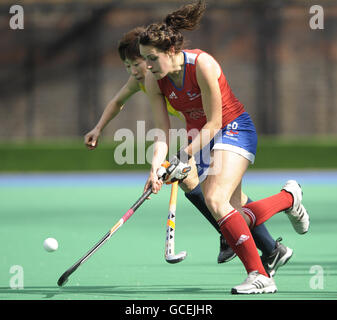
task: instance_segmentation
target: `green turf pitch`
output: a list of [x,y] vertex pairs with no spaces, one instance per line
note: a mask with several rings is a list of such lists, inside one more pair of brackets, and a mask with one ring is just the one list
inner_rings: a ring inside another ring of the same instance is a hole
[[[228,263],[219,265],[216,262],[219,246],[219,236],[187,200],[180,189],[178,196],[176,223],[176,253],[186,249],[188,256],[182,263],[169,265],[164,258],[164,246],[170,187],[164,186],[159,194],[151,196],[113,237],[74,273],[63,288],[58,288],[56,283],[60,275],[84,254],[114,225],[141,194],[144,181],[138,177],[133,185],[131,177],[125,183],[120,175],[117,180],[112,176],[103,183],[99,180],[59,179],[55,183],[52,177],[38,183],[30,177],[13,183],[9,176],[0,176],[1,219],[0,228],[1,253],[0,276],[0,299],[13,300],[84,299],[135,300],[170,300],[287,299],[337,299],[337,240],[336,227],[337,223],[336,206],[337,184],[308,178],[303,181],[304,203],[311,215],[311,227],[308,234],[302,236],[295,233],[284,213],[276,215],[265,224],[274,238],[282,236],[284,244],[294,249],[294,255],[287,265],[279,269],[275,277],[278,290],[277,294],[245,296],[232,296],[229,289],[245,280],[246,274],[238,257]],[[285,181],[293,176],[281,172],[274,178],[270,178],[272,173],[259,172],[244,182],[244,189],[251,198],[258,199],[277,193]],[[42,242],[46,237],[55,237],[59,243],[59,249],[51,254],[43,250]],[[21,284],[23,288],[15,288]]]

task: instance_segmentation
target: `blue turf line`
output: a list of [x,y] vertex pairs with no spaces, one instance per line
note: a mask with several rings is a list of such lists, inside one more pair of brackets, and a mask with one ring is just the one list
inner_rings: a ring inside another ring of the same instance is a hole
[[[148,172],[119,172],[117,173],[37,173],[15,174],[0,174],[0,187],[41,187],[46,186],[67,187],[111,186],[131,186],[139,185],[144,186],[146,180],[148,176]],[[301,184],[309,183],[320,184],[330,184],[337,185],[337,170],[331,171],[264,171],[248,171],[244,178],[244,183],[251,183],[264,185],[269,184],[283,184],[290,179],[295,179]]]
[[139,184],[145,185],[147,174],[138,172],[136,173],[49,173],[5,174],[0,174],[0,187],[29,187],[49,186],[62,187],[74,187],[104,186],[125,186]]

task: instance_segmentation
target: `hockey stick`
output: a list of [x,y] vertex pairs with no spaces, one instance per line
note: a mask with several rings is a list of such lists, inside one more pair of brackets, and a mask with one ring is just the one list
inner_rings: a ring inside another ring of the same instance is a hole
[[67,282],[70,275],[92,255],[126,222],[143,203],[146,199],[153,192],[151,187],[146,191],[142,195],[133,205],[123,216],[104,236],[97,244],[80,259],[72,266],[63,273],[57,282],[58,286],[63,286]]
[[185,250],[176,255],[175,254],[175,223],[176,207],[178,187],[178,180],[172,184],[170,200],[169,205],[169,212],[167,222],[166,234],[165,251],[165,259],[167,262],[172,264],[177,263],[185,259],[187,254]]

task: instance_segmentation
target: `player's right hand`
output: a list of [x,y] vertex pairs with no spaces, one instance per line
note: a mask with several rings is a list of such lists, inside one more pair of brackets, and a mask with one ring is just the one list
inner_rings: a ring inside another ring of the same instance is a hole
[[[144,192],[150,188],[151,186],[153,194],[157,194],[160,190],[163,184],[162,178],[161,180],[154,171],[151,171],[144,188]],[[149,199],[150,199],[150,197],[146,198]]]
[[100,136],[100,132],[99,130],[95,128],[85,135],[84,140],[85,145],[86,145],[89,150],[92,150],[96,148],[98,144],[98,137]]

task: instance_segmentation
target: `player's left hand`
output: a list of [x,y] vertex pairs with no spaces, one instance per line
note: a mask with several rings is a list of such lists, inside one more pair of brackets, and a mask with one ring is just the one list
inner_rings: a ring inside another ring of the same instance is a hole
[[189,172],[190,172],[191,168],[188,164],[180,160],[178,156],[173,156],[171,160],[169,161],[169,165],[166,169],[166,176],[164,177],[164,181],[166,184],[170,184],[176,181],[182,182],[180,181],[182,181],[187,177]]

